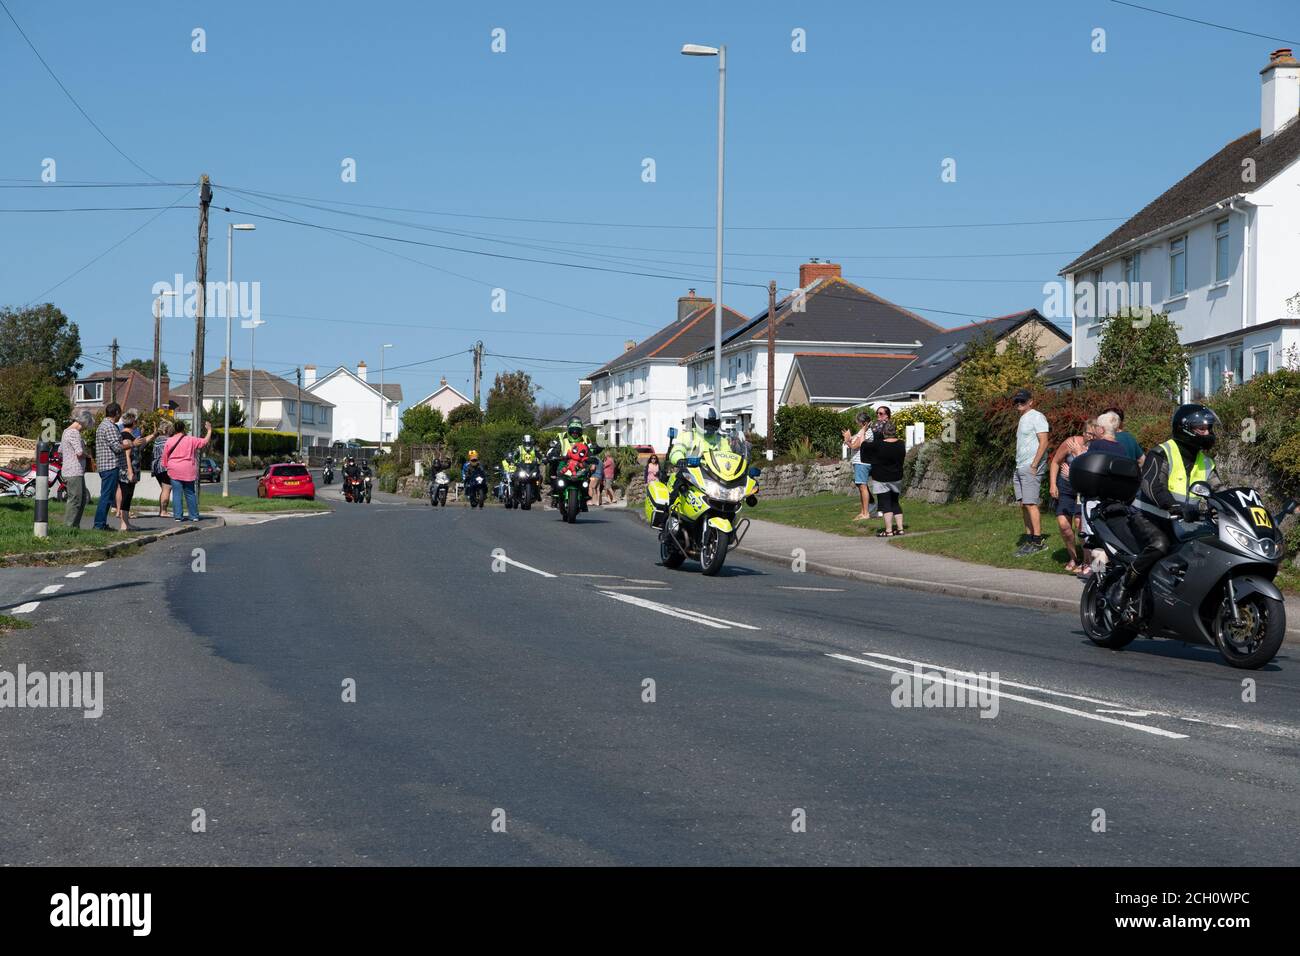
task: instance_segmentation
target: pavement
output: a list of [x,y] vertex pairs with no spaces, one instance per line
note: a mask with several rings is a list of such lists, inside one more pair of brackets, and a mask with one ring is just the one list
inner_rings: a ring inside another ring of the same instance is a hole
[[[33,602],[28,628],[0,635],[0,671],[101,673],[102,716],[70,708],[0,708],[0,859],[9,864],[332,864],[1251,865],[1293,864],[1300,829],[1300,669],[1289,647],[1270,666],[1248,675],[1228,668],[1208,649],[1144,639],[1117,653],[1092,647],[1070,613],[893,587],[816,572],[819,542],[805,537],[806,571],[737,551],[717,578],[659,566],[653,533],[623,508],[592,509],[570,527],[551,510],[433,508],[421,501],[378,495],[374,503],[166,539],[128,558],[73,567],[0,569],[0,609]],[[900,698],[918,665],[953,685],[965,674],[984,674],[990,691],[980,708]]]

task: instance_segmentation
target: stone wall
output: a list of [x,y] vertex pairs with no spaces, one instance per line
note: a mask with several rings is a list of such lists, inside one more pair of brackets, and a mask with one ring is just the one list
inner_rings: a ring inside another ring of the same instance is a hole
[[[851,462],[828,460],[813,462],[807,465],[787,464],[764,467],[764,462],[760,460],[755,462],[763,471],[758,481],[760,498],[782,498],[801,497],[830,492],[856,495],[856,487],[853,483],[853,468]],[[644,497],[644,485],[641,475],[637,474],[630,482],[627,491],[627,497],[630,504],[639,503]]]
[[[939,462],[940,443],[931,441],[919,446],[908,454],[910,482],[906,486],[902,497],[936,504],[945,504],[955,500],[956,496],[951,486],[951,480]],[[1014,501],[1011,472],[993,475],[986,480],[978,483],[971,493],[970,498],[1006,502]]]

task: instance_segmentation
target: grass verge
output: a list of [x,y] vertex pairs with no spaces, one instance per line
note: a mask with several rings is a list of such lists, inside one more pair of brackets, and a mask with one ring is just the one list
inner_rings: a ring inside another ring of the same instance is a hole
[[330,507],[322,502],[303,499],[238,497],[231,496],[211,506],[243,513],[310,511],[327,511]]
[[42,539],[33,537],[33,528],[35,504],[33,499],[0,499],[0,556],[72,549],[101,547],[130,539],[133,535],[114,530],[100,532],[86,526],[93,522],[93,508],[82,517],[83,527],[79,529],[68,528],[63,522],[64,505],[56,501],[49,502],[48,537]]
[[13,630],[17,630],[26,629],[32,627],[31,622],[11,615],[0,614],[0,634]]

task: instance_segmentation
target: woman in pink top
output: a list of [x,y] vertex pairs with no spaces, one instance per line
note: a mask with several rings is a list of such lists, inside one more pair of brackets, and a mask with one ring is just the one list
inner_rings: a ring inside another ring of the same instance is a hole
[[205,432],[202,440],[186,435],[187,423],[182,420],[175,423],[176,434],[167,439],[162,455],[161,465],[172,480],[174,487],[172,497],[174,521],[185,521],[184,506],[187,502],[191,520],[199,521],[197,489],[199,452],[208,445],[212,431],[211,422],[205,422]]

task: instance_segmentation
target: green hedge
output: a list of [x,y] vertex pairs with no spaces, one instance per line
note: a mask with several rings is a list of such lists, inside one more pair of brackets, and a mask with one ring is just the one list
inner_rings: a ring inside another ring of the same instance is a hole
[[[252,431],[253,441],[253,456],[266,456],[287,455],[297,450],[298,437],[296,433],[271,431],[255,429]],[[232,457],[236,455],[247,455],[249,429],[231,427],[230,432],[230,450]],[[210,450],[219,457],[224,446],[221,429],[214,429]]]
[[808,439],[817,455],[837,459],[841,457],[843,441],[842,433],[845,428],[856,430],[855,412],[840,412],[814,406],[801,406],[787,405],[780,408],[776,415],[776,427],[774,433],[774,442],[777,455],[789,454],[801,437]]

